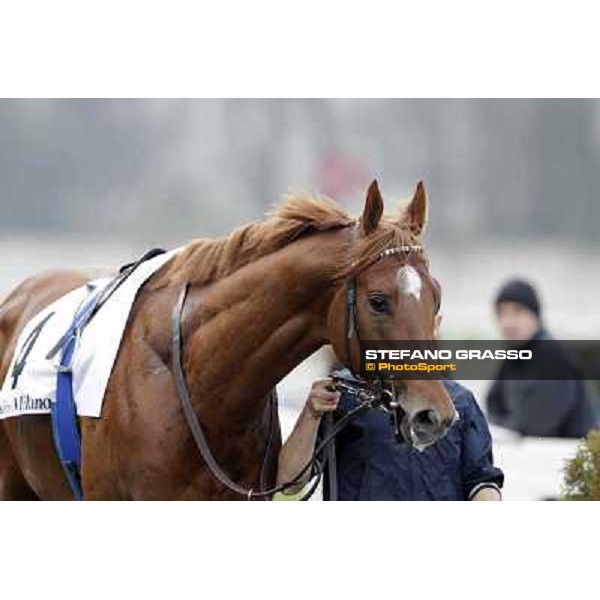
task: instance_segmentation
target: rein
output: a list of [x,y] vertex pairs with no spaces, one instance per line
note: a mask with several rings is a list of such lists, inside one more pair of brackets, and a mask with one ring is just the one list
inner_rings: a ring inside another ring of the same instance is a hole
[[[325,434],[308,461],[292,479],[277,486],[259,490],[244,487],[234,482],[220,466],[211,450],[200,421],[194,409],[186,379],[183,364],[183,333],[182,328],[183,312],[189,288],[189,282],[184,284],[172,313],[172,365],[175,385],[189,429],[200,454],[214,477],[229,490],[249,500],[270,498],[276,493],[285,491],[301,483],[309,469],[313,468],[310,476],[314,481],[308,491],[300,499],[304,501],[309,499],[317,488],[323,473],[323,465],[319,456],[329,448],[337,435],[349,425],[351,421],[367,410],[374,408],[380,408],[393,414],[397,432],[399,436],[399,425],[396,413],[399,406],[393,390],[387,389],[383,380],[369,381],[357,376],[352,369],[351,350],[351,338],[356,336],[360,344],[360,334],[356,304],[357,294],[357,274],[347,284],[346,342],[347,355],[351,376],[339,372],[333,375],[336,388],[347,392],[355,396],[359,402],[358,406],[347,413],[335,423],[330,420]],[[372,262],[391,255],[405,255],[421,246],[401,246],[384,250]],[[268,459],[274,414],[275,404],[271,396],[270,432],[261,468],[261,474]],[[331,460],[331,451],[328,456]]]
[[[307,493],[303,496],[302,500],[308,500],[316,490],[322,474],[322,467],[317,457],[345,426],[350,419],[370,407],[366,404],[361,405],[338,422],[336,426],[315,450],[312,457],[303,467],[293,479],[278,486],[261,490],[242,487],[231,479],[219,465],[210,448],[203,429],[194,409],[184,373],[182,355],[183,351],[182,316],[189,286],[187,282],[183,288],[173,311],[172,324],[173,354],[173,370],[176,389],[189,427],[196,445],[203,459],[206,463],[214,477],[228,489],[250,500],[268,498],[276,493],[284,491],[298,484],[311,466],[316,467],[316,479]],[[269,457],[265,452],[265,459]]]

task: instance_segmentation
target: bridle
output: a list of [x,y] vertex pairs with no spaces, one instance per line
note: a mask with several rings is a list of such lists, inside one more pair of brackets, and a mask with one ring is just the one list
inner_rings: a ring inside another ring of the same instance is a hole
[[[367,380],[354,372],[352,361],[352,340],[355,336],[360,349],[361,341],[357,304],[357,281],[360,270],[346,281],[346,334],[345,339],[347,363],[350,376],[341,371],[333,374],[337,387],[346,391],[360,402],[369,404],[371,408],[381,409],[389,415],[397,441],[402,442],[404,438],[403,428],[408,426],[405,420],[406,416],[403,410],[395,387],[389,382],[380,377],[374,380]],[[361,271],[371,266],[381,259],[390,256],[400,256],[402,260],[401,264],[407,264],[411,252],[422,252],[422,245],[403,245],[384,250],[363,266]]]
[[[315,479],[301,499],[307,501],[318,487],[323,471],[323,466],[319,457],[349,423],[365,411],[374,408],[381,408],[391,416],[397,437],[400,437],[401,421],[401,408],[393,387],[387,385],[384,380],[369,381],[355,374],[352,368],[351,343],[352,338],[356,337],[360,345],[360,331],[357,307],[357,278],[360,271],[354,273],[346,285],[347,302],[346,319],[346,348],[350,374],[339,372],[332,374],[336,388],[344,390],[355,397],[359,404],[331,426],[304,466],[291,480],[270,488],[258,490],[243,487],[235,482],[227,475],[213,455],[202,426],[194,409],[183,367],[183,333],[182,328],[183,312],[190,284],[186,282],[181,291],[172,313],[172,366],[176,391],[182,406],[187,423],[197,448],[204,461],[215,478],[229,490],[250,500],[257,499],[266,499],[297,485],[301,482],[308,471],[312,469],[310,477]],[[423,249],[420,246],[402,246],[386,249],[365,265],[361,265],[363,270],[386,256],[401,255],[407,262],[410,252]],[[272,434],[273,412],[276,408],[271,396],[270,431],[261,469],[263,471],[268,457]]]
[[[353,376],[357,378],[352,365],[351,342],[353,337],[356,337],[360,345],[360,331],[357,308],[357,279],[360,271],[353,274],[346,282],[346,353],[348,366]],[[403,257],[403,263],[408,262],[408,257],[412,251],[422,251],[422,246],[418,245],[404,245],[399,247],[389,248],[381,252],[372,260],[362,267],[361,271],[373,265],[379,260],[388,256],[399,255]]]

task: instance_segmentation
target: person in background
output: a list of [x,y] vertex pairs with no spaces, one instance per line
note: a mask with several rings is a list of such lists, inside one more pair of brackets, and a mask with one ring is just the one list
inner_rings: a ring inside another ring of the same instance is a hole
[[[506,283],[499,291],[495,300],[495,314],[502,337],[519,348],[532,350],[533,360],[505,361],[488,394],[487,401],[488,416],[491,423],[510,429],[526,436],[576,438],[584,436],[595,426],[594,412],[588,390],[580,377],[575,361],[559,343],[544,329],[540,300],[532,284],[519,278]],[[559,375],[560,379],[548,379],[548,372]]]
[[[493,463],[491,436],[484,416],[471,391],[455,382],[445,379],[443,383],[454,402],[460,418],[442,439],[421,452],[397,441],[393,427],[387,415],[378,410],[367,410],[352,421],[335,439],[338,500],[500,500],[504,475]],[[331,391],[333,379],[323,379],[313,383],[309,396],[292,432],[282,448],[279,456],[278,483],[291,480],[309,459],[322,433],[322,416],[328,412],[333,412],[335,421],[357,406],[355,398],[345,392]],[[324,499],[328,500],[328,482],[324,481]],[[436,319],[436,332],[441,322],[441,316],[438,312]],[[288,492],[296,493],[301,485]]]

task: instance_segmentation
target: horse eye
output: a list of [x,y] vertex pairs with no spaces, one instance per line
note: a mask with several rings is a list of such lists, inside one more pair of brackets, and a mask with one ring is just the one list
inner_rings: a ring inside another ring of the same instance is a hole
[[388,300],[385,296],[379,295],[369,296],[369,304],[371,308],[374,312],[381,313],[385,313],[389,312],[389,304]]

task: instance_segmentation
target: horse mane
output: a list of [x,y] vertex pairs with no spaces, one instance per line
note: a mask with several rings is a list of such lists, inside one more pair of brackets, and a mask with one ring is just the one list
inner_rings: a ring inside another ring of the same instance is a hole
[[168,281],[181,280],[200,285],[207,284],[227,276],[253,261],[257,260],[288,245],[300,237],[314,233],[342,228],[352,225],[356,221],[329,197],[295,193],[288,195],[267,214],[267,220],[251,223],[237,228],[225,237],[217,239],[200,239],[190,242],[179,255],[169,262],[155,282],[156,287]]
[[[320,195],[294,193],[288,195],[267,214],[267,219],[239,227],[223,238],[194,240],[187,245],[182,252],[166,265],[151,287],[160,287],[169,282],[188,282],[192,284],[204,285],[226,277],[246,265],[286,246],[303,236],[348,227],[358,222],[330,198]],[[352,262],[348,265],[343,265],[335,278],[343,277],[368,263],[369,259],[390,247],[419,244],[419,240],[402,224],[402,218],[383,217],[377,230],[368,236],[357,240]]]

